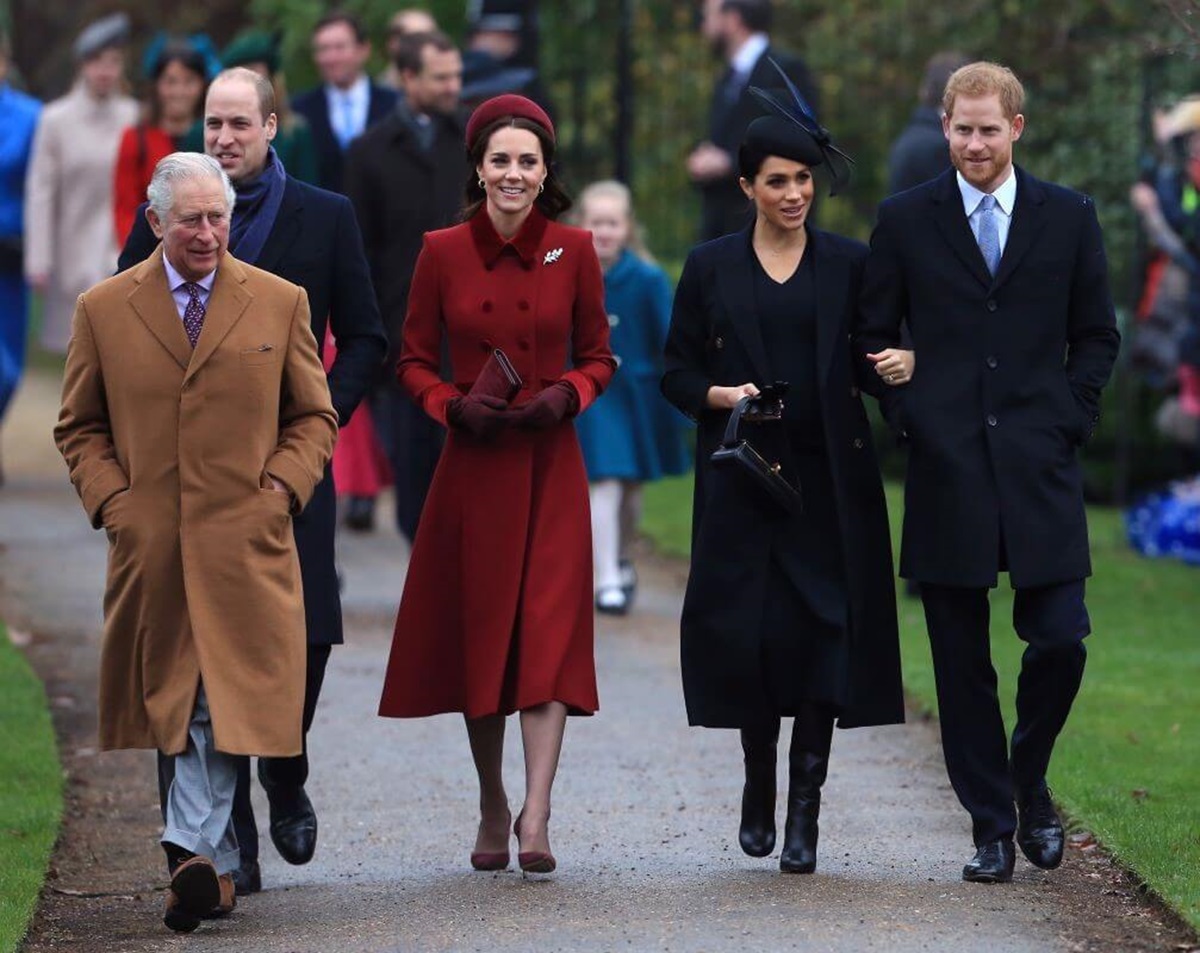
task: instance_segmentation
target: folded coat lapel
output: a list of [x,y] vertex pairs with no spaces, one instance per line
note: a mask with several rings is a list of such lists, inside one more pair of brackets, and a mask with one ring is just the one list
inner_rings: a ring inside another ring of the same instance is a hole
[[964,211],[962,199],[953,170],[944,174],[932,194],[932,200],[935,204],[935,221],[943,237],[970,272],[986,287],[992,287],[993,277],[989,271]]
[[242,264],[227,254],[222,257],[207,305],[203,326],[185,376],[185,382],[193,377],[212,355],[225,337],[246,311],[253,296],[244,288],[246,273]]
[[827,243],[816,230],[810,230],[810,245],[808,253],[814,255],[815,294],[816,302],[816,337],[818,381],[824,381],[828,375],[835,349],[840,343],[844,345],[847,329],[843,327],[849,283],[849,260],[844,256],[830,253]]
[[293,180],[289,178],[286,183],[283,199],[277,212],[275,221],[255,265],[263,270],[276,273],[280,262],[303,230],[303,204]]
[[743,253],[720,265],[716,270],[718,291],[721,302],[748,354],[759,381],[764,384],[772,382],[772,377],[758,321],[754,313],[754,299],[752,261],[750,256],[754,255],[749,230],[741,232]]
[[998,287],[1008,279],[1044,228],[1046,212],[1044,191],[1037,182],[1017,169],[1018,179],[1017,195],[1009,232],[993,286]]
[[128,298],[130,305],[148,329],[177,362],[182,369],[186,369],[192,357],[192,349],[167,281],[161,243],[147,260],[137,267],[134,273],[135,286]]

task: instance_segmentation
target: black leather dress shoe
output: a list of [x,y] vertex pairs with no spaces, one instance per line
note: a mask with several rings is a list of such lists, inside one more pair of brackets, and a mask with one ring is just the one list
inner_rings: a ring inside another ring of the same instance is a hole
[[285,793],[277,789],[267,790],[270,810],[270,835],[273,843],[282,858],[292,865],[302,865],[308,863],[314,855],[317,836],[317,818],[313,806],[302,787]]
[[963,867],[962,879],[969,882],[988,883],[1006,883],[1011,881],[1015,862],[1015,850],[1012,840],[1002,839],[979,846],[973,860]]
[[347,528],[359,532],[370,532],[374,530],[375,522],[375,499],[370,497],[351,496],[346,503],[344,518],[344,522]]
[[1033,790],[1019,793],[1017,799],[1018,816],[1017,843],[1028,860],[1040,869],[1055,869],[1062,863],[1064,844],[1064,830],[1053,804],[1050,791],[1043,783]]
[[236,896],[245,896],[262,891],[261,872],[258,860],[248,860],[242,859],[238,867],[232,873]]

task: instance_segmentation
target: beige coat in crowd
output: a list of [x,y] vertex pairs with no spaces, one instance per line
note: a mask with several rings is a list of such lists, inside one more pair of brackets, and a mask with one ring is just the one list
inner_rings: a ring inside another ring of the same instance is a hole
[[105,281],[82,296],[75,311],[56,440],[91,522],[109,533],[109,554],[100,673],[100,743],[104,749],[154,747],[170,755],[184,751],[198,682],[204,682],[217,748],[227,753],[285,756],[300,754],[306,649],[302,592],[287,495],[270,488],[269,474],[290,488],[296,511],[306,505],[332,451],[338,426],[313,336],[306,293],[295,285],[225,255],[220,262],[197,347],[192,350],[169,290],[161,246],[145,263]]
[[72,312],[78,295],[115,272],[118,252],[113,232],[113,176],[122,130],[138,121],[137,101],[123,95],[97,101],[79,81],[69,94],[47,105],[40,116],[27,171],[25,233],[25,271],[27,276],[48,275],[50,284],[45,292],[41,342],[48,351],[64,353],[70,333]]

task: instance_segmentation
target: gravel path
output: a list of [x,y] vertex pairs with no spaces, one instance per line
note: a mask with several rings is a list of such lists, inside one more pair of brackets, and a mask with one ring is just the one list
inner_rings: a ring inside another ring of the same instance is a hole
[[[925,723],[837,733],[825,798],[817,875],[782,877],[775,858],[751,860],[736,845],[741,755],[735,733],[687,729],[676,661],[681,567],[648,560],[638,610],[627,619],[601,622],[596,638],[602,712],[569,723],[550,833],[560,869],[550,877],[473,873],[468,866],[477,797],[461,719],[446,716],[407,723],[374,716],[404,566],[404,546],[391,530],[340,539],[349,643],[334,651],[311,743],[314,768],[309,788],[320,817],[321,838],[314,862],[298,869],[280,862],[263,832],[264,893],[242,901],[234,915],[181,939],[160,925],[162,874],[151,754],[141,752],[95,754],[94,685],[105,545],[89,528],[48,438],[58,401],[55,382],[37,375],[26,384],[4,436],[9,483],[0,493],[0,609],[47,683],[71,786],[64,832],[27,951],[245,950],[260,953],[323,951],[745,951],[749,950],[1050,951],[1186,949],[1193,938],[1168,915],[1137,897],[1126,879],[1097,851],[1071,850],[1062,870],[1048,875],[1020,860],[1011,887],[962,884],[959,870],[970,853],[969,826],[945,780],[934,730]],[[517,808],[522,779],[518,731],[511,720],[505,773]],[[781,762],[780,824],[787,766]]]

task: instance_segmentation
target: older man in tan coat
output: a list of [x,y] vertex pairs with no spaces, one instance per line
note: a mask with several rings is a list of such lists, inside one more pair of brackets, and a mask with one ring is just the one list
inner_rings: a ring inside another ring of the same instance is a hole
[[92,525],[106,529],[110,547],[100,679],[100,740],[103,748],[155,748],[176,758],[163,840],[173,878],[164,922],[177,932],[195,929],[201,917],[231,910],[238,849],[230,820],[237,755],[294,756],[300,752],[305,653],[304,603],[290,517],[305,506],[331,454],[337,427],[303,289],[226,254],[234,191],[214,158],[178,152],[160,161],[151,184],[148,219],[163,244],[145,263],[99,284],[80,297],[73,320],[56,440]]

